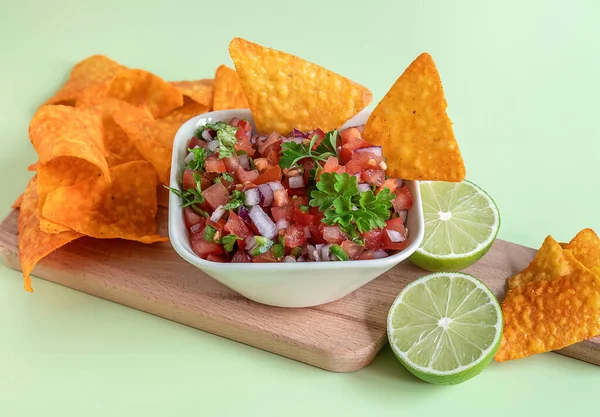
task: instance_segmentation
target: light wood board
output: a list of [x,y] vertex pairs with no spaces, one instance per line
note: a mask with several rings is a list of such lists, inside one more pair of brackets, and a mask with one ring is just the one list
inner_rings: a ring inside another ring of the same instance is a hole
[[[99,240],[83,238],[69,244],[41,261],[34,271],[34,275],[59,284],[124,305],[331,371],[347,372],[356,370],[368,365],[386,342],[386,318],[389,307],[401,289],[409,282],[426,273],[407,261],[342,299],[322,306],[300,309],[277,308],[258,304],[248,300],[214,280],[180,258],[168,243],[149,245],[119,240]],[[506,278],[526,267],[536,252],[532,249],[497,239],[487,255],[475,265],[465,271],[476,276],[486,283],[501,300],[504,295]],[[17,234],[18,211],[12,211],[0,226],[0,245],[4,261],[10,268],[19,269]],[[600,366],[600,336],[558,352]],[[159,209],[158,219],[161,230],[165,234],[167,209]]]

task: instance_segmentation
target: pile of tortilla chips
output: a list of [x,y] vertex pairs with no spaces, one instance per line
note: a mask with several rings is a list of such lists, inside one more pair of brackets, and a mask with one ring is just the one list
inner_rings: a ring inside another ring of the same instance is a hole
[[155,219],[158,203],[157,193],[164,191],[162,184],[168,184],[173,138],[178,128],[190,118],[214,109],[246,108],[247,104],[236,71],[223,65],[218,68],[214,79],[168,82],[147,71],[128,68],[104,56],[94,55],[74,66],[67,83],[35,113],[29,127],[30,140],[40,159],[27,169],[37,172],[13,207],[19,208],[19,249],[26,290],[32,291],[30,273],[39,260],[69,242],[83,236],[126,239],[147,243],[166,241],[166,237],[158,235]]
[[592,229],[584,229],[569,243],[558,243],[549,235],[533,260],[527,268],[509,279],[507,295],[502,304],[504,319],[504,330],[501,345],[495,357],[496,361],[503,361],[522,358],[538,353],[561,349],[570,345],[595,336],[600,335],[600,239]]

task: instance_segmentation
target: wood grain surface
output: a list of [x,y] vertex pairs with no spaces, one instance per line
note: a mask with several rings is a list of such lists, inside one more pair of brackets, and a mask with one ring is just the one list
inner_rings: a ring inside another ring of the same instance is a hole
[[[120,240],[101,240],[83,238],[69,244],[41,261],[34,271],[34,276],[183,324],[331,371],[344,372],[354,371],[368,365],[386,342],[386,318],[389,307],[401,289],[408,283],[426,273],[407,261],[342,299],[322,306],[300,309],[275,308],[250,301],[214,280],[180,258],[168,243],[149,245]],[[486,283],[500,300],[504,297],[506,279],[526,266],[535,254],[535,250],[497,239],[488,254],[475,265],[466,270]],[[0,225],[0,245],[4,261],[11,268],[20,269],[17,238],[17,211],[12,211]],[[600,366],[600,336],[562,350],[558,353],[595,364]],[[158,220],[162,234],[166,232],[167,209],[159,209]]]

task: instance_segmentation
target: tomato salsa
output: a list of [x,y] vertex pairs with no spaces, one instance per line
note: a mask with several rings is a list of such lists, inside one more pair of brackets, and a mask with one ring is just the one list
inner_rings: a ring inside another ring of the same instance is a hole
[[287,137],[274,132],[269,135],[255,135],[249,121],[233,118],[228,123],[220,122],[199,126],[190,142],[179,189],[170,189],[181,197],[185,224],[188,230],[193,251],[203,259],[216,262],[293,262],[366,260],[386,257],[405,248],[408,242],[407,213],[412,205],[412,196],[402,180],[386,176],[386,164],[381,147],[372,145],[362,139],[362,125],[339,131],[324,132],[319,129],[309,132],[294,131]]

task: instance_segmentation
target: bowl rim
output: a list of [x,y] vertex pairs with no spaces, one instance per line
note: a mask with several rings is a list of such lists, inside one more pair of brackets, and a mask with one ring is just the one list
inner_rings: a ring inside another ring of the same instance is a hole
[[[404,180],[415,184],[413,196],[413,206],[410,211],[417,215],[418,230],[411,243],[403,250],[393,255],[383,258],[367,260],[354,260],[347,262],[306,262],[288,263],[284,262],[262,263],[247,262],[243,263],[233,263],[229,262],[223,263],[210,261],[203,259],[183,246],[181,239],[188,238],[187,234],[183,235],[176,232],[176,226],[177,216],[182,217],[183,211],[178,196],[169,191],[168,233],[171,245],[182,258],[196,266],[214,269],[234,271],[255,270],[264,270],[273,271],[303,268],[308,270],[316,268],[326,270],[342,269],[349,266],[362,269],[377,267],[391,267],[406,259],[416,251],[422,242],[424,235],[424,219],[421,196],[418,181],[410,180]],[[184,132],[192,125],[196,126],[200,119],[226,120],[235,117],[246,118],[255,130],[254,120],[249,109],[232,109],[208,112],[192,117],[180,126],[175,135],[173,144],[170,177],[170,187],[179,189],[178,179],[182,161],[178,156],[179,149],[191,139]],[[367,118],[372,110],[364,109],[344,124],[342,128],[357,125],[352,121],[356,119]]]

